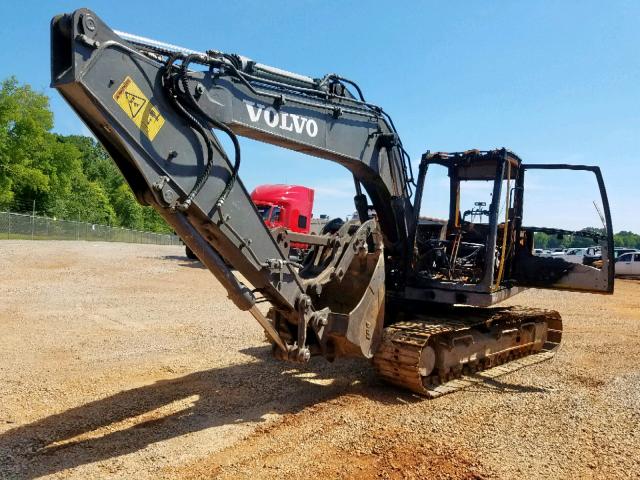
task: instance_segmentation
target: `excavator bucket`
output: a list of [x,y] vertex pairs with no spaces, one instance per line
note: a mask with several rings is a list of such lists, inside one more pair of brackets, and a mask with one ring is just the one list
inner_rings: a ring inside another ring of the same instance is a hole
[[[363,356],[370,359],[378,349],[382,338],[383,325],[385,314],[385,286],[384,255],[379,251],[373,254],[368,254],[363,258],[356,257],[346,271],[341,281],[330,283],[324,287],[319,299],[319,304],[328,306],[332,312],[329,316],[329,321],[334,325],[332,329],[335,333],[330,336],[331,347],[337,356]],[[340,328],[335,327],[340,324]]]

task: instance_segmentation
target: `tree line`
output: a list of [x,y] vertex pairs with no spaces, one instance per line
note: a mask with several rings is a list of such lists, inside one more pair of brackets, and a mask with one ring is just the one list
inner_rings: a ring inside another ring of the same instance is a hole
[[34,91],[28,84],[20,84],[15,77],[9,77],[2,82],[0,89],[0,209],[15,211],[21,213],[31,213],[34,207],[39,214],[47,216],[156,232],[169,232],[167,225],[153,209],[139,204],[117,168],[103,147],[92,138],[79,135],[60,135],[52,132],[54,121],[48,98],[45,94]]
[[[551,235],[541,232],[536,232],[534,238],[535,247],[543,249],[564,248],[580,248],[592,246],[596,244],[593,239],[586,237],[565,235],[560,237],[555,235]],[[614,234],[614,243],[615,247],[625,247],[629,248],[640,249],[640,235],[627,231],[621,231]],[[605,232],[601,229],[588,228],[585,230],[601,230],[601,234]]]

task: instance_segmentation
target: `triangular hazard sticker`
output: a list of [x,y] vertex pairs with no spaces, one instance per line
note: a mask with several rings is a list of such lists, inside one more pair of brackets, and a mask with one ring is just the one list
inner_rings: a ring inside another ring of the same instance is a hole
[[113,98],[123,111],[149,140],[153,141],[165,122],[165,120],[158,110],[128,75],[114,93]]
[[132,119],[135,118],[147,101],[146,99],[126,91],[125,92],[125,96],[130,109]]

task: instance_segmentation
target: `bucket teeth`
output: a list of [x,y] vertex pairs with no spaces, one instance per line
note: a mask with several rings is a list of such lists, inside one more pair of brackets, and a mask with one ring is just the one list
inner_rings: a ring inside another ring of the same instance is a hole
[[[562,319],[557,311],[518,307],[483,309],[470,309],[466,307],[435,316],[421,315],[419,319],[398,322],[384,329],[383,342],[373,358],[374,365],[379,376],[386,381],[430,398],[435,398],[500,376],[551,358],[560,344],[562,333]],[[536,325],[546,325],[543,338],[539,341],[524,342],[517,333],[512,335],[513,343],[505,347],[503,342],[501,349],[491,349],[466,359],[460,358],[458,363],[443,370],[438,366],[431,372],[424,372],[419,363],[424,347],[437,345],[450,351],[455,339],[491,328],[495,331],[524,331]]]

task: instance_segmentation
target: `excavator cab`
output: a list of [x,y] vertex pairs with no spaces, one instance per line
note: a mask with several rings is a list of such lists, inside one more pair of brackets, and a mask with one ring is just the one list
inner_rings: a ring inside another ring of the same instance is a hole
[[[475,150],[459,153],[440,153],[424,155],[422,167],[425,175],[429,165],[441,165],[447,169],[449,180],[449,215],[442,233],[438,238],[417,236],[416,286],[427,289],[434,302],[487,306],[505,299],[527,287],[609,293],[613,292],[613,245],[611,221],[602,175],[597,167],[561,165],[527,165],[515,154],[505,149],[483,152]],[[604,234],[593,230],[575,231],[529,226],[523,216],[523,207],[526,196],[525,171],[542,169],[583,171],[592,172],[596,177],[603,210]],[[572,262],[561,256],[537,256],[533,254],[537,232],[555,235],[568,235],[585,238],[594,243],[592,250],[601,252],[601,260],[596,266]],[[477,201],[472,208],[462,211],[462,199],[469,190],[474,196],[485,195],[486,201]]]

